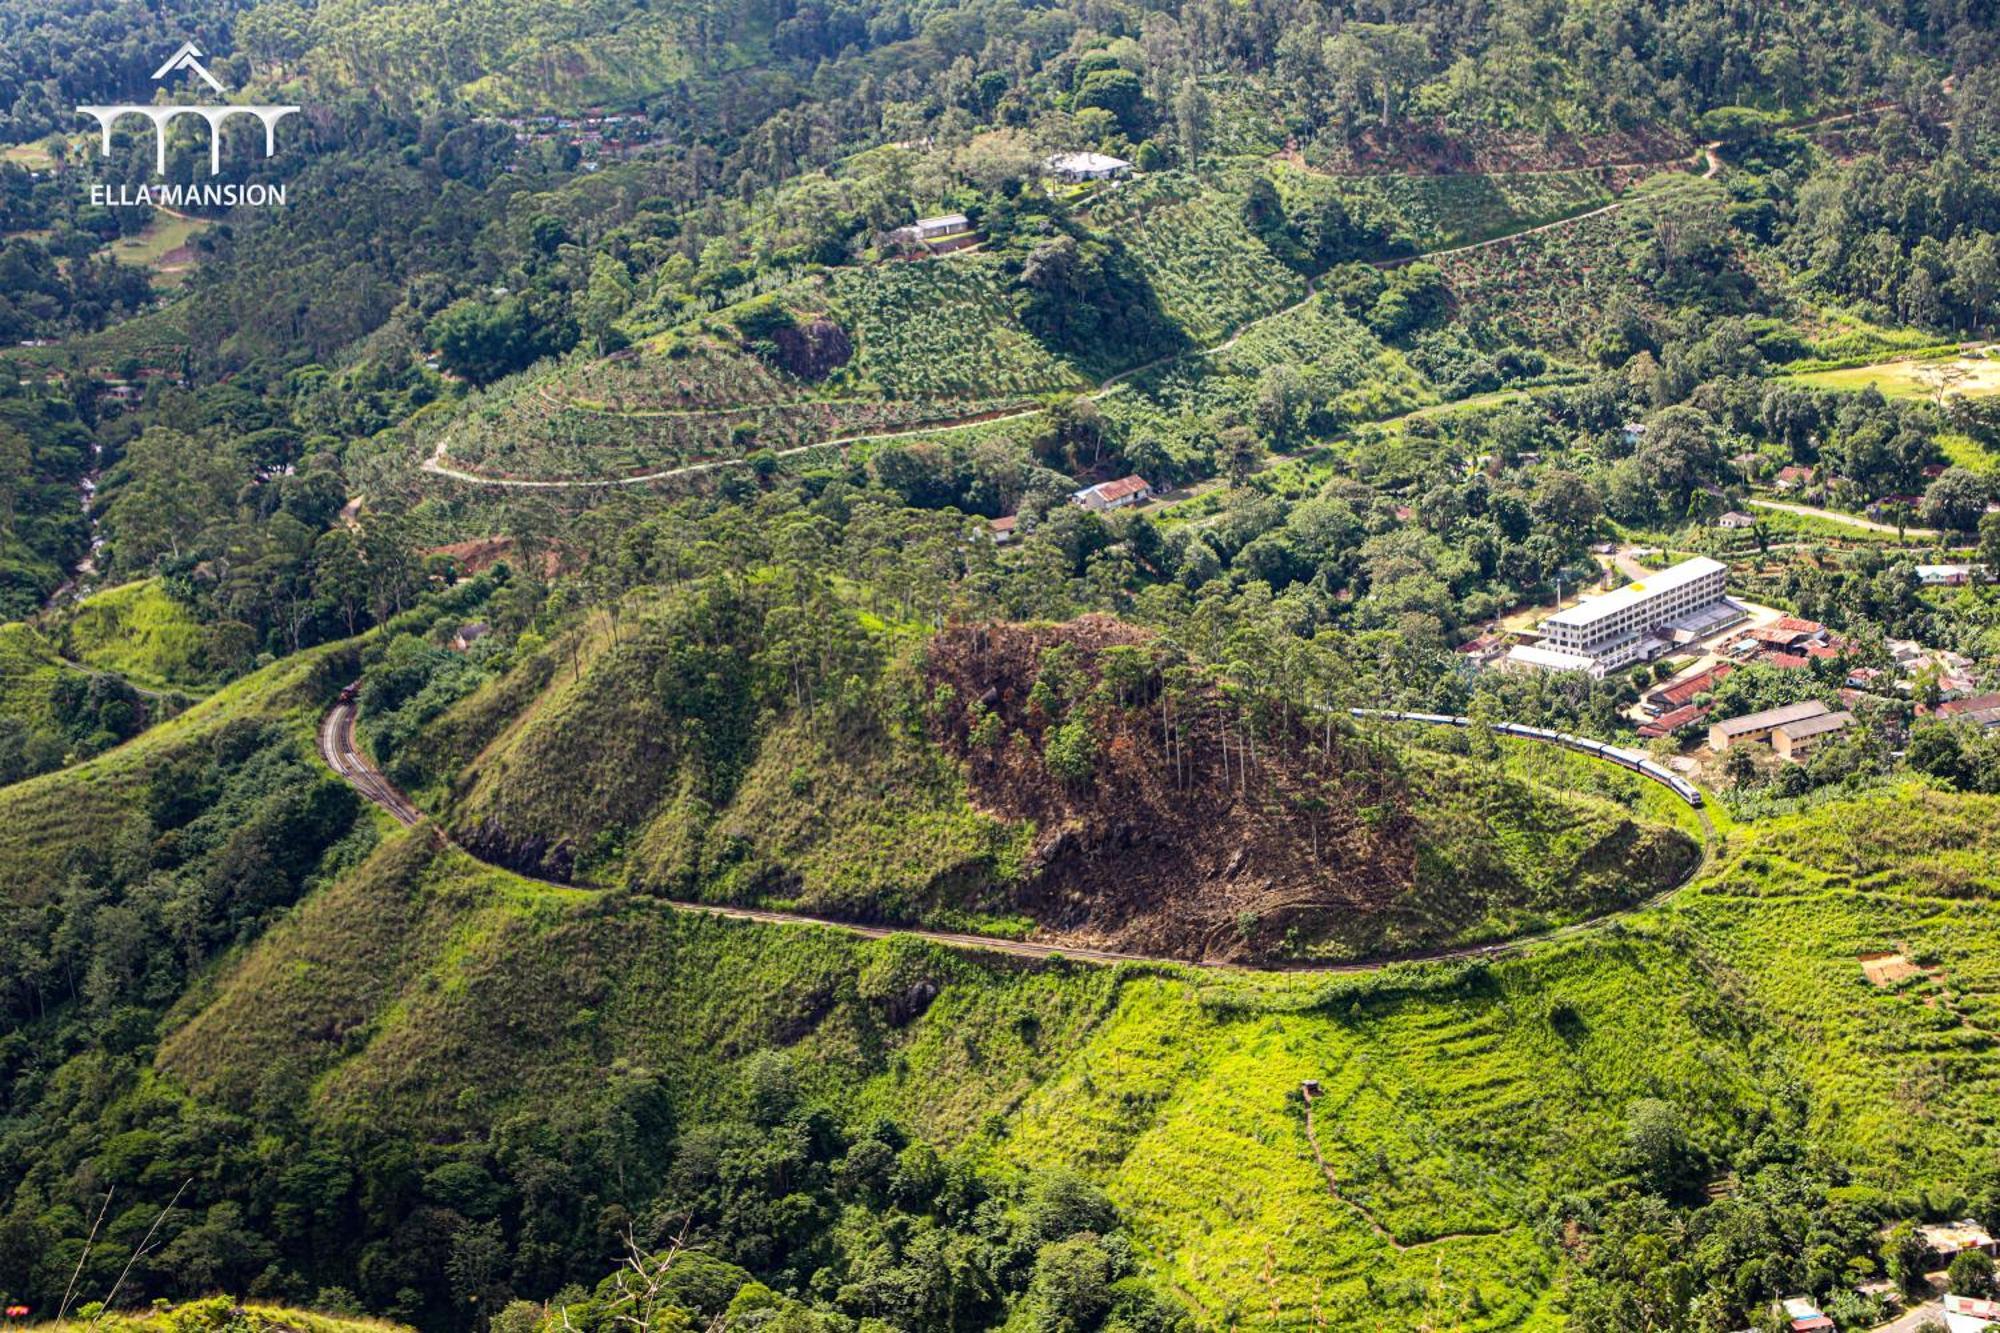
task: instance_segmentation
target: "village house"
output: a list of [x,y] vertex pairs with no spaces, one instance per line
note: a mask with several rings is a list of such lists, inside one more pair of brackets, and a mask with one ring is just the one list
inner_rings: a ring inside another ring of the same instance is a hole
[[1898,513],[1913,513],[1922,506],[1923,501],[1921,496],[1905,494],[1893,494],[1880,497],[1868,503],[1865,510],[1868,517],[1880,521],[1892,519]]
[[1648,713],[1662,715],[1682,709],[1693,703],[1699,695],[1712,692],[1734,669],[1731,664],[1724,663],[1671,682],[1646,695],[1642,705]]
[[1727,530],[1745,530],[1755,528],[1758,519],[1748,513],[1733,510],[1724,513],[1718,520],[1718,526]]
[[1472,666],[1485,667],[1507,654],[1509,646],[1508,636],[1495,632],[1486,632],[1457,647],[1456,653]]
[[1791,762],[1803,762],[1812,750],[1825,740],[1849,727],[1856,719],[1852,712],[1843,710],[1836,712],[1826,712],[1777,727],[1771,733],[1772,748],[1779,757]]
[[2000,1324],[2000,1301],[1948,1294],[1943,1299],[1944,1322],[1947,1333],[1984,1333]]
[[961,212],[923,218],[888,233],[887,242],[906,250],[927,249],[942,251],[959,249],[974,242],[977,236],[968,217]]
[[452,638],[450,646],[454,651],[465,652],[475,643],[487,636],[490,632],[489,626],[483,622],[469,622],[459,627]]
[[1821,1312],[1814,1301],[1806,1297],[1800,1296],[1784,1299],[1778,1302],[1778,1311],[1786,1321],[1791,1333],[1823,1333],[1836,1327],[1833,1320]]
[[1007,515],[990,520],[987,526],[990,537],[995,545],[1006,545],[1015,540],[1017,535],[1018,515]]
[[1969,1218],[1952,1222],[1920,1225],[1916,1230],[1926,1246],[1932,1262],[1938,1267],[1945,1267],[1960,1253],[1970,1250],[1978,1250],[1990,1256],[2000,1255],[2000,1245],[1988,1231]]
[[1818,700],[1808,700],[1801,702],[1743,715],[1712,724],[1709,731],[1709,745],[1712,751],[1725,752],[1737,744],[1768,741],[1777,728],[1829,713],[1828,705]]
[[1085,488],[1072,494],[1071,503],[1088,510],[1098,512],[1127,507],[1145,502],[1154,496],[1151,487],[1140,477],[1133,475]]
[[1779,470],[1775,479],[1775,488],[1781,491],[1795,491],[1811,485],[1815,475],[1813,468],[1801,465],[1787,465]]
[[1045,159],[1044,168],[1052,176],[1069,183],[1120,178],[1129,172],[1132,164],[1123,159],[1095,152],[1081,151],[1056,153]]
[[1642,441],[1648,428],[1642,423],[1625,423],[1621,429],[1621,442],[1623,446],[1629,449],[1634,447]]
[[1636,731],[1642,739],[1653,739],[1671,735],[1698,724],[1707,718],[1708,710],[1699,706],[1690,704],[1662,714],[1640,725]]
[[1969,564],[1919,564],[1914,568],[1920,583],[1929,587],[1955,587],[1968,585],[1975,576],[1976,567]]
[[1989,692],[1942,701],[1933,709],[1918,708],[1919,713],[1926,713],[1942,720],[1970,722],[1984,728],[2000,727],[2000,693]]

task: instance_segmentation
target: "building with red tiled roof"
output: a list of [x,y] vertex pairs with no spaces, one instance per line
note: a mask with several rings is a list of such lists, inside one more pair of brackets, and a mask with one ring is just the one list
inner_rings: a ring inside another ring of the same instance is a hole
[[1733,666],[1723,663],[1682,681],[1671,684],[1647,697],[1646,706],[1649,710],[1664,713],[1687,706],[1700,694],[1710,692],[1733,671]]
[[1688,705],[1663,714],[1641,725],[1638,729],[1638,735],[1647,740],[1669,735],[1705,720],[1708,715],[1707,709],[1694,705]]
[[1097,510],[1119,508],[1144,502],[1152,496],[1151,487],[1143,478],[1133,475],[1085,488],[1072,494],[1071,502],[1086,509]]

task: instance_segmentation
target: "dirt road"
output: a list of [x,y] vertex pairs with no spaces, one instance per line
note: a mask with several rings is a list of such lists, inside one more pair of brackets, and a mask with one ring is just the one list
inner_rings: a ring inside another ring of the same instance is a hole
[[[748,458],[717,459],[621,477],[530,479],[499,477],[453,467],[448,460],[449,437],[442,439],[420,467],[425,472],[476,485],[523,489],[566,489],[642,485],[748,465]],[[1173,361],[1221,356],[1235,347],[1246,334],[1266,323],[1296,312],[1317,296],[1317,284],[1309,280],[1304,297],[1239,325],[1225,340],[1210,347],[1174,351],[1108,377],[1080,396],[1094,401],[1122,391],[1132,380]],[[820,449],[914,437],[925,437],[1038,414],[1044,409],[1037,403],[968,420],[827,439],[775,452],[776,457],[785,458]],[[1630,199],[1622,198],[1593,209],[1477,242],[1378,262],[1385,269],[1496,246],[1527,236],[1575,224],[1622,208]],[[1706,178],[1717,175],[1723,165],[1716,153],[1719,143],[1703,147]],[[543,389],[536,389],[548,401],[552,401]],[[643,416],[661,413],[634,413]]]
[[[1082,947],[1026,942],[968,933],[858,923],[797,913],[660,898],[647,900],[675,911],[766,924],[830,929],[870,939],[908,935],[952,948],[985,950],[1038,959],[1062,958],[1098,964],[1147,963],[1269,973],[1358,974],[1401,963],[1499,959],[1517,955],[1536,945],[1590,933],[1627,916],[1663,903],[1701,875],[1714,855],[1714,831],[1705,812],[1698,810],[1704,830],[1702,854],[1682,881],[1641,902],[1605,915],[1499,943],[1453,948],[1362,962],[1277,964],[1254,967]],[[359,749],[355,740],[356,705],[342,701],[329,710],[319,729],[318,747],[324,761],[340,777],[406,827],[415,826],[426,817]],[[577,887],[522,874],[524,879],[560,888]],[[433,825],[433,837],[448,841],[442,829]]]
[[[1894,535],[1900,532],[1896,526],[1837,511],[1790,503],[1760,499],[1752,499],[1747,502],[1753,507],[1780,511],[1806,517],[1818,518],[1861,529]],[[1918,526],[1905,526],[1900,531],[1905,537],[1934,538],[1944,535],[1936,530]]]

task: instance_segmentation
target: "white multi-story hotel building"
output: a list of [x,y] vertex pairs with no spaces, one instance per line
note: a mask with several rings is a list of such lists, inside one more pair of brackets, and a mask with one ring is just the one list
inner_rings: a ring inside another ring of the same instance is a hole
[[1724,600],[1727,566],[1713,559],[1697,557],[1557,613],[1543,622],[1541,648],[1591,659],[1604,671],[1665,651],[1676,631],[1696,636],[1731,620],[1738,610]]

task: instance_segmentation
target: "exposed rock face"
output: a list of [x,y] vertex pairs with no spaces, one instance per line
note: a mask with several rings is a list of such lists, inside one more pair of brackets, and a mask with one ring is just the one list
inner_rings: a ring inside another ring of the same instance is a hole
[[821,316],[774,331],[773,339],[779,363],[784,370],[807,381],[818,382],[849,361],[853,354],[852,341],[845,329],[831,318]]

